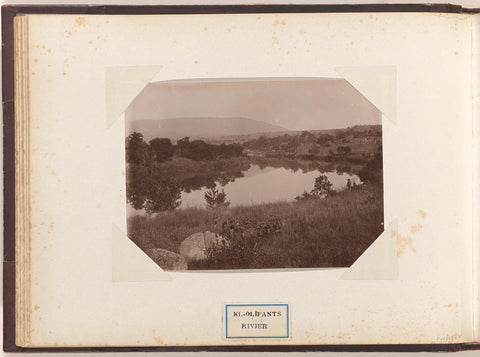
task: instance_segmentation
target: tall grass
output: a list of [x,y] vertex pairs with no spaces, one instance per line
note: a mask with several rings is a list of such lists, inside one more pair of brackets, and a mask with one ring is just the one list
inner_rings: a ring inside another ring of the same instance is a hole
[[[378,236],[383,230],[383,192],[381,184],[366,184],[353,189],[335,193],[323,199],[315,199],[292,202],[282,202],[212,210],[190,208],[160,213],[151,217],[135,216],[128,219],[128,235],[143,250],[155,247],[177,252],[182,241],[195,232],[211,231],[225,235],[231,242],[231,246],[211,251],[208,259],[189,264],[189,269],[240,269],[333,267],[350,266]],[[235,222],[240,228],[227,230],[222,222]],[[275,229],[267,229],[271,221],[275,222]]]

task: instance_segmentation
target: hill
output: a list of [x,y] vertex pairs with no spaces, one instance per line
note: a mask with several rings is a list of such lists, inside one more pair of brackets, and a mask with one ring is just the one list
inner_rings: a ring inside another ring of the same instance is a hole
[[187,136],[193,139],[204,138],[210,138],[226,136],[248,135],[257,133],[276,132],[284,132],[289,130],[284,128],[264,122],[240,117],[221,118],[207,117],[201,117],[199,118],[181,118],[157,120],[139,120],[126,122],[126,132],[127,136],[134,132],[139,132],[143,134],[145,142],[157,137],[169,138],[174,141]]

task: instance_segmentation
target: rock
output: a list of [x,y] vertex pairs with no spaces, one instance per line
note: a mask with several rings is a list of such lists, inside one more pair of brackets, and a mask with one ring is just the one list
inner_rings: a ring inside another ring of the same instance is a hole
[[146,254],[158,265],[165,270],[187,270],[187,263],[184,258],[180,255],[170,251],[164,249],[158,248],[153,248],[146,251]]
[[215,233],[208,231],[202,232],[195,233],[186,238],[181,244],[179,249],[180,253],[185,259],[187,262],[194,261],[202,260],[207,258],[208,250],[217,245],[224,245],[228,246],[229,244],[227,239]]

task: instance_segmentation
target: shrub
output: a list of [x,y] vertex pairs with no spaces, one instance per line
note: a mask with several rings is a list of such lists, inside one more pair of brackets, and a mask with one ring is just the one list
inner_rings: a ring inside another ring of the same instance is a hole
[[220,191],[215,187],[213,187],[205,192],[204,196],[207,203],[207,208],[214,209],[212,208],[224,207],[228,207],[230,204],[230,202],[226,200],[226,194],[223,189]]
[[207,249],[207,259],[196,263],[196,268],[200,268],[205,269],[209,268],[236,269],[263,266],[265,260],[270,259],[259,247],[264,244],[267,239],[273,239],[274,235],[280,233],[280,218],[276,216],[272,216],[266,219],[255,220],[246,218],[239,219],[234,217],[217,217],[215,220],[215,225],[220,232],[220,235],[224,237],[228,240],[229,244],[218,244]]
[[306,190],[300,195],[295,197],[295,200],[299,201],[306,200],[314,198],[318,197],[317,196],[313,194],[308,192]]

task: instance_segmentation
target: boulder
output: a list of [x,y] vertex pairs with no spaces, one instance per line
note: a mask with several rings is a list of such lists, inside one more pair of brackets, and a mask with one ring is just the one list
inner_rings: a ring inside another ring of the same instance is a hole
[[146,254],[158,265],[165,270],[187,270],[188,266],[184,258],[180,255],[170,251],[164,249],[158,248],[153,248],[146,251]]
[[187,262],[194,261],[202,260],[207,258],[208,250],[218,245],[223,245],[228,246],[229,244],[228,240],[220,235],[209,231],[201,232],[195,233],[186,238],[180,245],[179,252],[184,257]]

